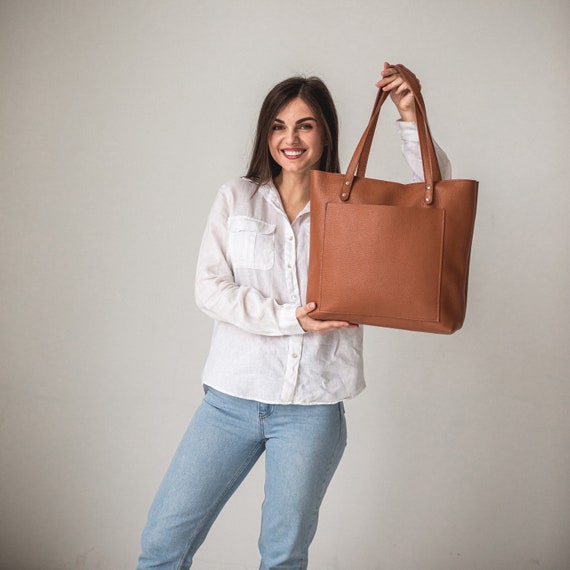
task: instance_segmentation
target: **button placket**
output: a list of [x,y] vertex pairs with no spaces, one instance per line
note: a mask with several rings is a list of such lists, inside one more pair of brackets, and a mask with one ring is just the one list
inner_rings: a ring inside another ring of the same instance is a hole
[[285,377],[284,383],[281,396],[281,401],[289,403],[293,401],[297,387],[298,382],[299,366],[302,349],[303,338],[302,335],[292,335],[289,340],[288,354]]
[[296,241],[293,233],[290,233],[287,238],[289,245],[287,256],[288,257],[287,268],[287,280],[290,298],[292,303],[298,303],[300,298],[299,295],[299,288],[296,270]]

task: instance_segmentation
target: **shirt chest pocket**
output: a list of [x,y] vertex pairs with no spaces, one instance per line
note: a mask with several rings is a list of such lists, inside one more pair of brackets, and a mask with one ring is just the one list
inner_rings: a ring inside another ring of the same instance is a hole
[[262,270],[267,270],[273,268],[275,255],[275,225],[259,220],[245,216],[233,216],[228,219],[228,257],[234,269],[244,268]]

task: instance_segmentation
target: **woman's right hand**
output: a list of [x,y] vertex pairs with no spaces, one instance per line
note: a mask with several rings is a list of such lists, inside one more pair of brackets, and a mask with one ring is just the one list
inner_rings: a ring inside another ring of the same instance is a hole
[[313,301],[303,306],[296,309],[296,317],[301,327],[307,332],[313,332],[323,334],[334,330],[350,328],[358,328],[358,324],[342,321],[323,321],[311,318],[308,314],[316,309],[316,305]]
[[[396,68],[392,67],[389,63],[385,62],[384,67],[381,73],[382,79],[376,83],[377,87],[390,93],[390,96],[397,108],[403,121],[412,122],[416,122],[416,117],[414,101],[414,96],[409,86],[400,75]],[[416,77],[409,69],[408,71]]]

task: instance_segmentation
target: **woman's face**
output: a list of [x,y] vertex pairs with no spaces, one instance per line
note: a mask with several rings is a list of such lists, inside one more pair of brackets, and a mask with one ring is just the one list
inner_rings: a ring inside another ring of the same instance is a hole
[[292,173],[301,174],[318,167],[324,147],[324,138],[322,125],[317,122],[316,115],[306,103],[300,98],[296,98],[283,107],[279,112],[271,128],[268,143],[271,156],[282,168],[283,173]]

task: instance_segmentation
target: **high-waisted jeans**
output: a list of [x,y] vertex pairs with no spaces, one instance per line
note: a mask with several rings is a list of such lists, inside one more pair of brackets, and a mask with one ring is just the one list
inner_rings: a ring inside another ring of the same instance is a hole
[[316,532],[319,509],[327,488],[339,463],[346,445],[346,426],[343,403],[327,405],[270,405],[230,396],[209,388],[201,405],[193,417],[153,502],[142,538],[142,550],[137,570],[186,570],[191,567],[193,557],[224,505],[265,450],[265,498],[263,503],[259,547],[261,554],[261,570],[303,570],[307,568],[309,546]]

